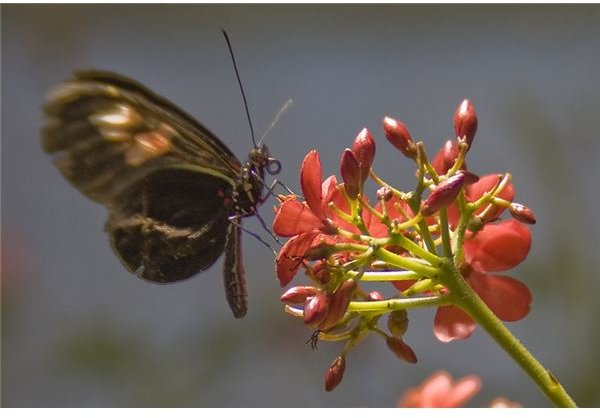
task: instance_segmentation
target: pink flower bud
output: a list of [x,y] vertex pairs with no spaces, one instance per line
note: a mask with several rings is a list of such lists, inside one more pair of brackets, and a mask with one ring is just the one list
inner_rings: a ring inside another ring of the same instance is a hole
[[466,143],[470,146],[475,136],[477,130],[478,124],[477,116],[474,108],[470,100],[464,99],[457,108],[454,114],[454,128],[456,136],[460,141],[463,137]]
[[344,182],[344,187],[349,198],[352,199],[356,199],[362,185],[361,178],[361,172],[359,163],[350,149],[345,149],[340,160],[341,171],[341,175]]
[[319,329],[326,330],[337,324],[343,317],[347,310],[352,298],[352,295],[357,286],[355,279],[347,279],[340,287],[330,298],[328,313],[326,318],[319,324]]
[[389,349],[400,359],[413,364],[417,363],[417,359],[416,355],[410,346],[405,343],[404,341],[399,338],[393,337],[389,337],[386,339],[386,343]]
[[325,390],[329,392],[335,389],[340,383],[342,381],[345,370],[345,356],[338,356],[332,363],[328,369],[325,375],[325,379],[324,384]]
[[385,117],[383,120],[384,133],[389,142],[406,156],[411,159],[415,158],[417,154],[417,150],[411,135],[405,125],[401,122],[389,117]]
[[389,331],[396,337],[402,337],[405,333],[408,327],[409,320],[407,314],[407,310],[397,310],[390,313],[387,324]]
[[317,327],[323,320],[327,316],[329,304],[329,299],[328,295],[324,293],[318,292],[315,296],[307,298],[304,307],[304,323],[309,326],[313,327]]
[[512,203],[509,207],[509,211],[512,217],[516,219],[522,223],[529,224],[535,224],[536,220],[535,216],[532,210],[528,207],[524,205],[517,203]]
[[280,298],[281,301],[285,303],[296,304],[300,304],[304,303],[308,297],[312,297],[316,295],[317,291],[316,287],[308,286],[297,286],[291,288],[284,293]]
[[370,301],[380,301],[384,300],[383,296],[377,291],[371,291],[368,296]]
[[465,181],[465,176],[464,172],[458,172],[458,173],[446,179],[438,184],[425,201],[421,209],[421,214],[426,217],[432,215],[441,209],[446,207],[456,199]]
[[365,128],[359,132],[354,141],[352,147],[352,153],[360,165],[361,173],[361,183],[363,183],[367,178],[375,156],[376,147],[374,139],[369,130]]

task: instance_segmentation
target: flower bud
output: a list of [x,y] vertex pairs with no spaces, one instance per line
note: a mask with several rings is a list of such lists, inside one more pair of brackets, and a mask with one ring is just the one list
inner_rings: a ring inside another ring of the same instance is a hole
[[384,300],[383,296],[377,291],[371,291],[368,295],[370,301],[380,301]]
[[383,186],[377,190],[376,195],[378,200],[386,202],[391,200],[393,196],[393,192],[389,187],[385,186]]
[[341,171],[341,175],[344,182],[344,187],[349,198],[352,199],[356,199],[362,185],[361,170],[358,162],[351,150],[347,148],[343,153],[340,161]]
[[295,304],[299,304],[304,303],[308,297],[312,297],[316,295],[317,291],[316,287],[308,286],[297,286],[291,288],[284,293],[280,298],[281,301],[285,303]]
[[323,330],[327,330],[339,322],[343,317],[347,310],[352,298],[352,295],[357,286],[357,282],[353,279],[347,279],[335,293],[330,296],[329,307],[327,317],[319,324],[319,328]]
[[393,311],[389,314],[387,325],[390,332],[396,337],[402,337],[405,333],[407,329],[409,321],[407,314],[407,311],[403,309],[404,310],[399,310]]
[[470,148],[470,146],[476,134],[478,124],[478,119],[474,108],[470,100],[464,99],[457,108],[454,114],[454,128],[456,136],[459,140],[464,140]]
[[440,182],[430,194],[424,203],[421,209],[421,214],[426,217],[434,214],[434,213],[447,206],[455,200],[465,181],[465,176],[464,172],[459,172],[441,182]]
[[364,128],[356,137],[352,146],[352,152],[359,164],[361,171],[361,183],[363,183],[367,178],[375,156],[376,147],[374,139],[368,129]]
[[338,356],[332,363],[329,367],[325,375],[324,384],[325,390],[329,392],[335,389],[340,383],[342,381],[345,370],[345,356]]
[[309,326],[313,327],[317,327],[323,320],[327,316],[329,304],[329,298],[327,294],[321,292],[317,292],[315,296],[307,298],[304,307],[304,323]]
[[480,180],[480,177],[476,174],[472,172],[468,171],[463,171],[463,172],[465,175],[465,180],[464,185],[467,186],[476,183]]
[[535,224],[536,220],[535,216],[532,210],[528,207],[524,205],[517,203],[512,203],[509,207],[509,211],[512,217],[516,219],[522,223],[529,224]]
[[404,341],[399,338],[393,337],[389,337],[386,339],[386,343],[389,349],[400,359],[413,364],[417,363],[417,359],[416,355],[410,346],[405,343]]
[[[438,152],[434,158],[431,164],[437,173],[441,175],[446,174],[449,169],[453,166],[457,159],[459,154],[459,148],[456,142],[448,139],[444,145]],[[461,169],[466,169],[466,165],[463,163]]]
[[410,133],[404,124],[401,122],[389,117],[385,117],[383,120],[384,133],[389,142],[406,156],[411,159],[416,158],[417,153],[417,149]]

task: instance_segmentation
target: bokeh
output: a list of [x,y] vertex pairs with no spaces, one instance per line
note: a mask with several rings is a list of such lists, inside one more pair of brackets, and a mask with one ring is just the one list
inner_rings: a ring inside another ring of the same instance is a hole
[[[521,370],[480,329],[469,340],[442,345],[432,334],[433,310],[413,311],[406,339],[420,357],[417,366],[398,361],[379,339],[372,337],[350,354],[344,382],[332,393],[323,392],[323,373],[342,347],[323,342],[315,352],[305,343],[311,334],[300,321],[285,315],[279,297],[282,291],[274,275],[272,252],[250,236],[244,236],[244,255],[250,291],[250,311],[244,320],[234,320],[224,301],[221,266],[182,283],[162,286],[145,282],[126,272],[111,250],[103,228],[107,210],[84,197],[62,178],[40,146],[41,107],[47,90],[79,67],[114,70],[135,78],[189,111],[223,139],[242,160],[252,145],[240,94],[220,27],[227,29],[231,37],[256,130],[262,132],[288,97],[295,103],[266,139],[271,150],[285,166],[280,179],[297,191],[299,164],[308,150],[318,148],[327,173],[337,173],[340,153],[366,125],[376,137],[378,148],[375,164],[379,174],[401,187],[412,187],[414,167],[384,139],[380,121],[386,114],[404,121],[416,138],[424,140],[431,156],[452,133],[452,113],[464,96],[472,99],[479,116],[479,130],[470,154],[470,168],[479,173],[512,171],[518,200],[534,209],[538,222],[533,228],[533,248],[527,261],[510,273],[530,286],[535,298],[529,317],[509,327],[556,376],[581,406],[600,406],[600,363],[598,243],[600,206],[596,172],[599,160],[600,74],[600,7],[593,5],[426,5],[2,5],[2,405],[15,407],[62,406],[132,406],[393,407],[405,389],[416,386],[435,370],[446,369],[456,377],[480,374],[484,387],[470,404],[477,407],[500,395],[528,406],[549,406],[545,398]],[[246,220],[245,227],[266,236],[255,219]],[[260,210],[268,223],[272,218],[272,200]]]

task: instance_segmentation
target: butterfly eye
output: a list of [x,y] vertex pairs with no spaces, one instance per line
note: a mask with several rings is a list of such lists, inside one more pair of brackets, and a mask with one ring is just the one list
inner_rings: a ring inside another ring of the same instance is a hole
[[268,161],[266,169],[269,174],[272,175],[276,175],[280,173],[282,168],[282,165],[280,161],[274,158],[268,158]]

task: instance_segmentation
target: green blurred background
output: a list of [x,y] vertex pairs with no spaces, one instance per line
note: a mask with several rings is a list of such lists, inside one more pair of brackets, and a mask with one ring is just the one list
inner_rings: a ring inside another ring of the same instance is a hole
[[[596,173],[599,154],[600,84],[600,10],[599,6],[343,5],[150,5],[2,5],[2,405],[16,407],[59,406],[168,406],[393,407],[403,392],[442,367],[457,377],[475,373],[483,377],[483,388],[470,405],[482,406],[500,394],[528,406],[548,406],[545,398],[517,366],[480,329],[469,340],[442,345],[432,335],[433,311],[414,311],[406,339],[420,357],[417,366],[397,361],[379,338],[371,337],[349,355],[345,380],[333,394],[322,391],[322,374],[342,346],[323,342],[315,352],[305,342],[311,334],[298,320],[285,316],[278,298],[282,291],[274,276],[271,252],[247,235],[243,246],[250,289],[250,314],[243,320],[234,320],[224,302],[220,265],[184,283],[167,286],[148,284],[127,273],[112,253],[103,227],[107,212],[67,184],[40,148],[41,105],[46,91],[76,68],[109,69],[134,77],[198,117],[243,159],[250,146],[250,136],[232,66],[219,28],[226,28],[231,36],[256,129],[261,133],[287,98],[296,102],[267,139],[272,152],[285,166],[280,178],[297,191],[299,164],[308,150],[318,147],[327,173],[338,172],[339,154],[366,125],[378,139],[377,172],[400,187],[412,187],[414,168],[382,138],[381,119],[385,114],[404,120],[415,137],[425,140],[431,156],[452,133],[452,112],[465,96],[473,101],[479,116],[479,131],[470,155],[470,168],[479,173],[511,171],[519,200],[533,208],[538,218],[530,257],[510,274],[526,282],[535,296],[531,315],[510,327],[583,406],[600,406],[600,365],[598,241],[600,207]],[[271,201],[262,207],[263,217],[272,220]],[[250,219],[245,226],[259,232],[257,221]]]

